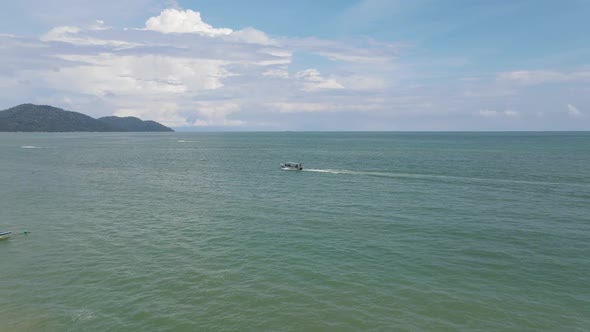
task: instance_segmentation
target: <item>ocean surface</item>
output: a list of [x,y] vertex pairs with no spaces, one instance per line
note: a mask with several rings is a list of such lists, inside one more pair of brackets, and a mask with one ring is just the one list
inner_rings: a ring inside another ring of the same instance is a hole
[[[14,231],[12,238],[0,242],[0,331],[543,331],[590,331],[590,133],[349,133],[279,132],[269,133],[0,133],[0,231]],[[304,171],[281,171],[279,162],[303,162]]]

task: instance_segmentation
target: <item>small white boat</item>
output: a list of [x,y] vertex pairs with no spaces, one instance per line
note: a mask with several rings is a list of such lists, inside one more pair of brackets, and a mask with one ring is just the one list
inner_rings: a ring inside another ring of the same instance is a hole
[[286,170],[303,170],[302,164],[300,163],[296,163],[288,162],[286,163],[281,163],[280,165],[281,169]]
[[0,240],[8,239],[10,237],[12,232],[0,232]]

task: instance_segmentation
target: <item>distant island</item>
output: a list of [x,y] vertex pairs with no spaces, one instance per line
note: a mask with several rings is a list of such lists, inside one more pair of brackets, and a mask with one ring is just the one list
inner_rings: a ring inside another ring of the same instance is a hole
[[81,113],[66,110],[46,105],[23,104],[1,111],[0,112],[0,132],[155,132],[173,132],[174,130],[159,123],[154,121],[144,121],[135,117],[123,117],[109,116],[96,119]]

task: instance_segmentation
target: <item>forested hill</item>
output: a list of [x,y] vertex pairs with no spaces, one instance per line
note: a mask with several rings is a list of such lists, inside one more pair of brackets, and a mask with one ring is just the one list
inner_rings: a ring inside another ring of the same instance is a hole
[[116,117],[112,116],[96,119],[81,113],[69,111],[46,105],[22,104],[0,112],[0,131],[9,132],[124,132],[167,131],[173,131],[173,130],[154,121],[145,121],[132,117]]

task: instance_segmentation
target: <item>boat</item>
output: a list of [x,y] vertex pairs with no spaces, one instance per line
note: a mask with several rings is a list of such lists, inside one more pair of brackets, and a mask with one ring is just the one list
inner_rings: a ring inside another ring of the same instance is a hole
[[280,165],[281,169],[286,170],[303,170],[302,164],[300,163],[286,162],[288,163],[281,163]]
[[10,237],[12,232],[0,232],[0,240],[8,239]]

